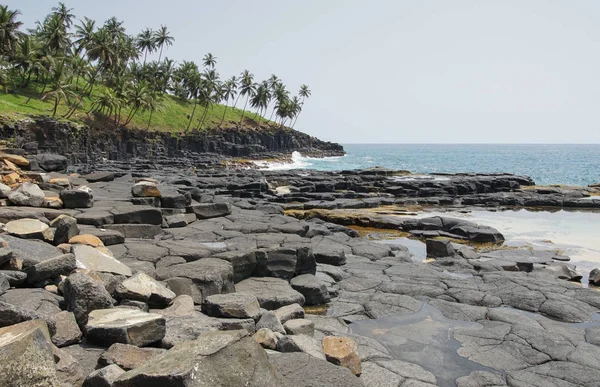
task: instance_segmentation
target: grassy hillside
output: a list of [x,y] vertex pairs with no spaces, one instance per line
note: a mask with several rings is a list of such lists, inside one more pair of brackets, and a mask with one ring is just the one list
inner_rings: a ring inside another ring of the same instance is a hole
[[[7,94],[0,91],[0,114],[6,116],[17,118],[33,115],[42,115],[51,116],[54,105],[52,101],[41,101],[40,87],[35,88],[31,86],[25,89],[18,89]],[[150,125],[150,130],[171,132],[181,132],[186,130],[194,107],[192,102],[184,101],[169,95],[165,94],[161,109],[153,113]],[[204,123],[200,129],[217,128],[221,122],[225,112],[225,118],[222,128],[238,126],[242,115],[242,109],[234,109],[230,106],[226,110],[225,105],[212,105],[208,110]],[[95,119],[93,115],[87,113],[97,92],[95,91],[91,97],[84,98],[84,107],[76,111],[74,115],[70,117],[70,121],[81,122],[88,122]],[[260,127],[254,112],[246,111],[244,121],[242,126],[246,128],[257,128],[279,125],[273,122],[267,125],[267,120],[262,117]],[[134,128],[147,129],[150,111],[139,111],[127,127]],[[205,112],[205,107],[197,105],[191,128],[197,128],[199,120]],[[55,119],[61,119],[68,109],[65,103],[60,103]],[[121,121],[125,121],[129,112],[129,108],[124,108],[121,114]],[[237,105],[244,106],[241,98]]]

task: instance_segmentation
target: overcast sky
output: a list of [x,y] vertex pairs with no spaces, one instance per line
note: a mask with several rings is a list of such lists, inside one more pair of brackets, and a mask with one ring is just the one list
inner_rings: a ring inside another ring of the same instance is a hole
[[[222,77],[228,77],[248,68],[260,81],[275,73],[294,91],[305,82],[313,91],[295,128],[324,139],[344,143],[600,143],[600,0],[497,0],[493,1],[463,0],[302,0],[211,0],[65,0],[79,18],[86,16],[101,22],[113,15],[124,21],[129,33],[134,34],[147,27],[157,28],[166,24],[177,41],[165,54],[176,61],[193,60],[199,63],[205,53],[210,52],[218,57],[217,69]],[[5,4],[22,11],[21,19],[28,28],[44,17],[57,2],[46,0],[4,0]]]

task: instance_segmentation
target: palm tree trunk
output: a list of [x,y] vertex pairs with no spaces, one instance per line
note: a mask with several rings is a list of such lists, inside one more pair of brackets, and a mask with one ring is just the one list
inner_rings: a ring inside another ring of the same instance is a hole
[[245,113],[245,109],[246,109],[249,98],[249,95],[248,95],[245,103],[243,111],[239,124],[241,126],[242,123],[244,118]]
[[221,123],[220,122],[219,127],[221,127],[224,121],[226,113],[228,106],[226,103],[225,107]]
[[189,121],[188,126],[187,125],[186,131],[189,131],[194,115],[196,110],[197,104],[197,100],[195,100],[193,111]]
[[200,121],[199,129],[201,129],[206,117],[210,106],[208,104],[205,109],[204,113],[201,118],[201,123]]
[[136,115],[139,108],[140,107],[135,107],[134,109],[133,107],[125,122],[124,121],[124,125],[128,125],[131,121],[135,115]]
[[148,52],[148,49],[146,49],[145,52],[143,65],[145,66]]
[[151,109],[151,111],[147,126],[147,130],[149,130],[149,129],[151,122],[154,110],[155,109]]
[[59,98],[57,98],[59,97],[55,98],[55,103],[53,113],[53,117],[52,115],[53,119],[56,115],[59,102]]
[[294,128],[299,116],[302,111],[301,109],[295,117],[295,119],[292,125],[292,129]]
[[164,45],[161,45],[161,48],[158,61],[160,63],[162,57],[163,49]]

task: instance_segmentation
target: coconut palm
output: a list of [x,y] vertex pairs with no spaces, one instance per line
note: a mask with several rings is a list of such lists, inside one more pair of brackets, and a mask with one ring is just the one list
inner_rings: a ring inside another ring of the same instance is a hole
[[64,55],[71,44],[68,33],[63,23],[60,15],[56,14],[51,14],[45,21],[42,26],[39,34],[41,39],[48,51],[53,55]]
[[160,47],[160,52],[158,61],[160,62],[162,57],[163,50],[165,46],[170,46],[174,43],[174,38],[170,34],[166,26],[162,25],[161,24],[161,28],[155,32],[154,37],[156,48]]
[[210,69],[214,69],[216,64],[216,60],[217,58],[211,53],[209,53],[205,55],[203,59],[203,63],[204,67],[206,67]]
[[301,99],[298,112],[292,125],[293,129],[295,125],[299,116],[302,111],[305,101],[305,99],[309,98],[311,95],[311,91],[307,85],[303,84],[301,86],[298,94]]
[[155,33],[151,28],[147,28],[138,35],[136,39],[136,48],[144,53],[144,61],[143,63],[145,66],[146,62],[148,53],[153,53],[156,49]]
[[41,95],[41,100],[54,100],[54,106],[52,110],[52,117],[55,117],[57,112],[58,107],[61,101],[64,100],[68,101],[76,96],[76,94],[73,89],[74,89],[74,85],[70,83],[64,82],[63,80],[59,79],[52,85],[51,90]]
[[235,99],[237,92],[237,82],[235,76],[228,80],[222,85],[221,92],[221,102],[225,101],[225,107],[222,119],[219,125],[220,128],[224,121],[228,106],[228,101],[231,99]]
[[207,70],[202,75],[202,81],[199,96],[199,101],[205,108],[204,114],[202,116],[199,125],[200,129],[204,123],[209,110],[212,104],[217,103],[221,98],[220,92],[221,88],[219,77],[218,73],[214,70]]
[[95,30],[95,21],[88,18],[84,16],[84,20],[81,20],[79,25],[75,26],[75,31],[74,35],[75,41],[73,42],[76,46],[76,53],[81,54],[88,50],[92,43],[94,38]]
[[260,126],[260,119],[259,117],[264,109],[266,109],[271,98],[269,88],[268,81],[263,81],[257,88],[255,93],[250,100],[251,107],[256,109],[255,117],[258,121]]
[[58,6],[52,8],[52,15],[57,17],[60,22],[65,26],[65,29],[70,29],[73,24],[73,19],[75,15],[71,13],[74,9],[67,8],[65,4],[61,2],[59,2]]
[[36,62],[38,62],[39,52],[39,45],[35,39],[35,38],[29,35],[24,35],[20,40],[17,45],[12,62],[14,69],[21,73],[22,78],[21,87],[25,87],[29,84]]
[[242,114],[239,124],[240,125],[242,124],[244,117],[249,98],[254,94],[256,90],[256,86],[253,80],[254,76],[248,70],[244,70],[241,75],[240,86],[240,96],[246,96],[246,100]]
[[141,108],[143,110],[149,107],[149,100],[151,96],[149,85],[145,82],[138,82],[133,85],[127,97],[127,102],[131,110],[124,123],[124,125],[129,124],[134,117],[138,112]]
[[19,30],[23,22],[17,21],[18,14],[19,16],[21,11],[15,10],[9,10],[7,6],[0,5],[0,55],[4,55],[11,56],[16,46],[18,40],[21,34]]

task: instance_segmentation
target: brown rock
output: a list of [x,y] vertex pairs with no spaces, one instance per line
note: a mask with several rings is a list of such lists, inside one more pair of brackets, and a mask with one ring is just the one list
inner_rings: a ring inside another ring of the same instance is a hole
[[323,340],[323,349],[327,360],[334,364],[343,366],[349,369],[354,375],[361,375],[361,362],[358,353],[358,347],[355,341],[347,337],[326,336]]
[[96,236],[89,234],[80,234],[82,235],[77,235],[71,238],[70,238],[68,243],[73,245],[76,244],[82,244],[94,247],[104,247],[104,245],[102,241]]
[[0,155],[0,159],[2,160],[6,160],[18,166],[25,167],[30,165],[29,161],[25,158],[21,156],[10,154],[1,153]]
[[276,349],[278,340],[277,337],[273,331],[267,328],[261,328],[252,336],[258,344],[259,343],[263,348],[274,350]]

